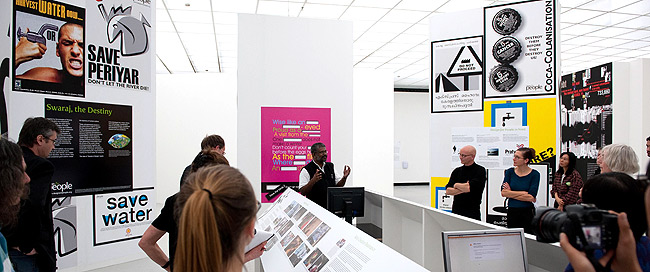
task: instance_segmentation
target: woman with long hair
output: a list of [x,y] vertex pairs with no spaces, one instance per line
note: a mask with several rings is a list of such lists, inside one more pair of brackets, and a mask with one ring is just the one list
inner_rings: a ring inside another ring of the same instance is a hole
[[244,263],[244,249],[254,236],[254,230],[257,208],[257,202],[251,184],[237,169],[224,165],[203,167],[189,176],[182,187],[177,199],[175,211],[179,220],[179,231],[174,268],[174,272],[241,271]]
[[540,178],[540,173],[527,165],[535,158],[535,149],[525,147],[517,149],[513,158],[513,168],[505,169],[504,178],[501,190],[501,195],[509,199],[507,209],[507,228],[523,228],[528,233],[532,233],[531,222],[534,215],[534,202],[536,202],[536,198],[539,186]]
[[577,158],[575,154],[571,152],[563,152],[560,156],[559,166],[554,176],[553,184],[551,194],[555,200],[554,206],[562,211],[565,206],[578,203],[579,197],[579,193],[583,186],[583,181],[581,175],[575,168]]
[[[26,167],[21,149],[18,145],[0,137],[0,228],[13,225],[17,220],[21,199],[25,199],[28,194],[28,189],[27,184],[31,180],[25,171]],[[12,266],[8,257],[8,250],[6,240],[0,232],[0,271],[13,271]]]

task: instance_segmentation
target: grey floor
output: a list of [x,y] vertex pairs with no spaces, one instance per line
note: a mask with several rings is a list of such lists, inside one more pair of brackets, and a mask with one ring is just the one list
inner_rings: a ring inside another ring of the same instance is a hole
[[[153,262],[146,258],[129,262],[116,264],[106,267],[88,271],[97,272],[131,271],[146,272],[156,272],[165,271]],[[420,185],[416,186],[394,186],[394,196],[400,198],[415,202],[424,205],[430,205],[430,190],[428,185]],[[159,242],[159,244],[164,251],[168,253],[167,246],[167,234]],[[256,271],[254,263],[251,262],[247,264],[245,271],[251,272]]]

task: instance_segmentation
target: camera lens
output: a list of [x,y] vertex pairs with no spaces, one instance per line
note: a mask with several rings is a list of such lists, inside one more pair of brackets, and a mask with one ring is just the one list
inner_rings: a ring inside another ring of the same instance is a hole
[[555,242],[559,242],[559,235],[562,231],[564,224],[569,221],[567,214],[563,212],[553,208],[547,207],[538,207],[534,218],[532,223],[533,225],[533,230],[537,237],[537,241],[549,243]]

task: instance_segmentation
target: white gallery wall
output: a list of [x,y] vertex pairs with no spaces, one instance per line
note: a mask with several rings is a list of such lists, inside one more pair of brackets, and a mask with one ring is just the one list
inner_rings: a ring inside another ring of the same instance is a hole
[[238,166],[251,182],[258,198],[261,194],[261,107],[288,107],[331,108],[331,144],[328,148],[331,152],[329,160],[333,162],[337,171],[341,172],[344,165],[349,164],[353,170],[348,181],[352,186],[357,175],[353,163],[352,78],[352,26],[351,22],[240,14],[238,25],[238,77],[237,81],[238,97],[237,133],[238,141]]
[[394,118],[395,122],[394,129],[394,183],[430,182],[429,169],[429,117],[430,107],[429,94],[426,92],[421,93],[417,92],[394,92]]
[[200,150],[200,144],[205,135],[217,134],[223,137],[226,144],[226,157],[232,166],[237,166],[237,112],[236,73],[228,74],[205,73],[201,74],[170,74],[157,76],[156,117],[156,165],[157,179],[156,183],[158,203],[164,203],[166,198],[179,191],[180,177],[185,167],[190,164]]

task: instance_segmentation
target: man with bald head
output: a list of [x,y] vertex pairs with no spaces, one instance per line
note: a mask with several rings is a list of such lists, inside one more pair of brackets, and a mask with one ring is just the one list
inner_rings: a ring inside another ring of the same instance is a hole
[[468,145],[460,149],[459,154],[462,165],[453,170],[451,174],[450,179],[446,187],[446,194],[454,196],[452,211],[453,213],[472,218],[481,221],[480,206],[486,181],[486,172],[485,168],[475,163],[476,149],[472,146]]

